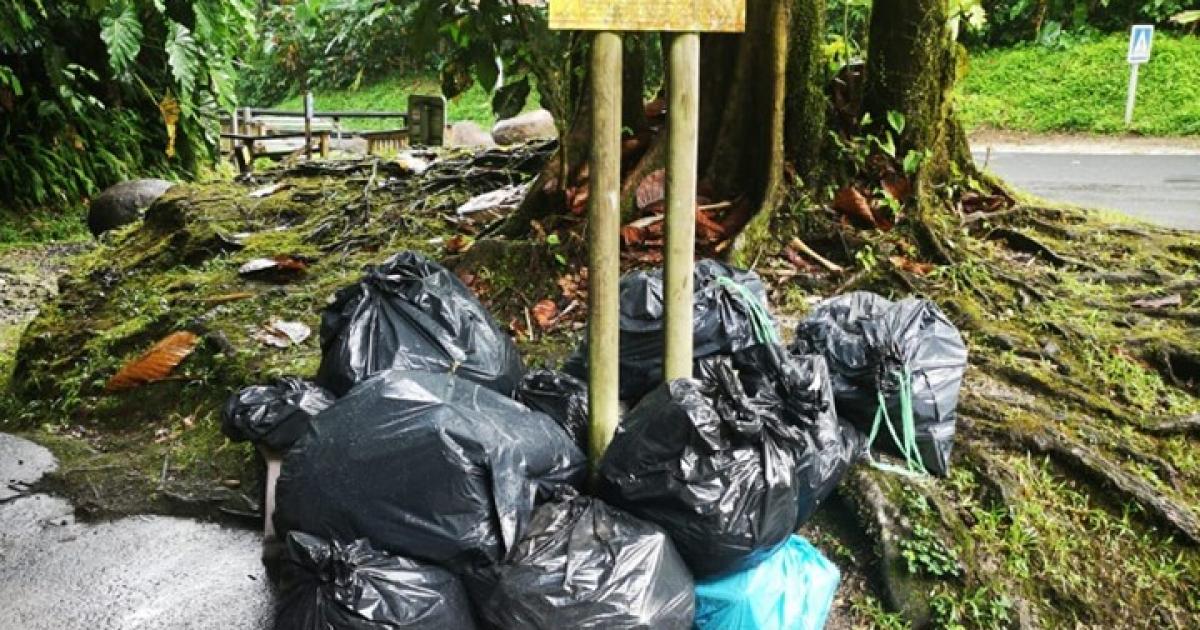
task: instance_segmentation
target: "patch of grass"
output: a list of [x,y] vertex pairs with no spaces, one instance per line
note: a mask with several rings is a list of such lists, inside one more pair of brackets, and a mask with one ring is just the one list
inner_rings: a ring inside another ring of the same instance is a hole
[[41,243],[85,240],[91,237],[86,226],[86,208],[79,206],[74,206],[64,209],[47,209],[18,211],[0,208],[0,250],[8,247]]
[[[1085,625],[1099,620],[1141,622],[1137,616],[1151,609],[1161,610],[1165,618],[1185,619],[1194,614],[1191,592],[1200,557],[1191,549],[1182,550],[1154,529],[1145,526],[1136,506],[1108,501],[1065,477],[1048,461],[1013,453],[1002,457],[1004,468],[1011,473],[1022,500],[1006,506],[970,508],[974,524],[971,531],[979,558],[985,563],[996,563],[1010,588],[1025,590],[1024,599],[1037,605],[1034,613],[1047,627]],[[943,601],[933,606],[943,622],[955,620],[969,627],[987,627],[980,616],[999,621],[1008,612],[1007,599],[994,587],[991,592],[966,593],[955,602]]]
[[1140,69],[1138,93],[1133,125],[1127,130],[1123,121],[1129,66],[1126,62],[1127,35],[1116,34],[1088,42],[1081,42],[1065,50],[1052,50],[1034,45],[985,51],[973,55],[960,93],[959,110],[967,127],[1032,132],[1133,133],[1164,136],[1200,134],[1200,38],[1156,35],[1152,59]]
[[965,630],[969,628],[982,628],[995,629],[1011,627],[1010,610],[1013,604],[1006,596],[994,593],[988,586],[981,586],[959,596],[947,590],[939,590],[930,600],[937,626],[949,630]]
[[[320,91],[314,92],[314,104],[317,111],[340,110],[406,112],[409,95],[441,95],[441,89],[436,76],[396,75],[382,78],[354,89]],[[490,129],[496,119],[492,113],[490,95],[478,85],[473,85],[468,91],[453,99],[448,99],[446,117],[448,122],[467,120],[476,122],[485,129]],[[401,123],[394,119],[351,119],[342,122],[345,128],[359,130],[374,130],[395,128]],[[279,109],[303,111],[303,96],[296,95],[272,106]]]
[[13,359],[20,341],[21,334],[24,329],[24,325],[9,325],[0,327],[0,395],[7,390],[13,367]]
[[867,627],[883,630],[906,630],[911,627],[900,614],[886,611],[880,601],[868,595],[851,602],[851,612],[865,623]]

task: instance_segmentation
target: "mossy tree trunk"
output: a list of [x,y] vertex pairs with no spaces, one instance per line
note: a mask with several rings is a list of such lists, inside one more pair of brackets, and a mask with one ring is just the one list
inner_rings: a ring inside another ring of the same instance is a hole
[[870,20],[864,108],[879,125],[885,124],[888,112],[895,111],[904,115],[906,124],[898,144],[898,155],[913,149],[923,151],[927,154],[916,182],[916,189],[923,206],[929,207],[933,186],[950,180],[955,168],[970,169],[972,163],[966,139],[953,109],[953,91],[965,53],[955,41],[947,0],[882,0],[874,3]]

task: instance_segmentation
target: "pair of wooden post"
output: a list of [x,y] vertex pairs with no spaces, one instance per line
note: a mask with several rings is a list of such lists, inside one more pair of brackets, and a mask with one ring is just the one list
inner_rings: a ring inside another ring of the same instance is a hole
[[[595,34],[591,56],[592,118],[589,225],[589,362],[590,461],[595,470],[619,422],[618,372],[620,245],[620,196],[622,39],[617,32],[601,31]],[[668,102],[664,274],[665,336],[664,379],[684,378],[692,375],[693,288],[695,201],[697,170],[699,74],[699,33],[685,32],[669,36],[667,80]]]

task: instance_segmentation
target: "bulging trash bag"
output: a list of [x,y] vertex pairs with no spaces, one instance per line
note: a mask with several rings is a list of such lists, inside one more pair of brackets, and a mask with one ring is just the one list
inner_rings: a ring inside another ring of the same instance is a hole
[[582,451],[587,452],[589,424],[588,391],[587,386],[583,381],[564,373],[551,370],[536,370],[526,373],[517,387],[516,399],[535,411],[547,414],[561,426]]
[[333,301],[323,312],[320,333],[322,356],[317,382],[341,396],[356,384],[383,370],[395,368],[439,372],[451,372],[508,396],[512,395],[524,370],[522,361],[512,340],[496,323],[467,287],[450,271],[416,253],[402,251],[378,266],[369,267],[359,283],[338,290]]
[[250,441],[278,451],[285,451],[305,432],[311,419],[334,402],[335,398],[330,392],[310,382],[294,377],[285,377],[276,380],[272,385],[246,387],[229,398],[222,411],[222,432],[233,441]]
[[784,545],[754,567],[724,577],[696,582],[696,630],[821,630],[825,625],[840,579],[839,569],[803,538],[792,534]]
[[819,354],[825,356],[833,381],[833,386],[839,416],[858,426],[857,418],[867,418],[868,424],[877,410],[876,381],[879,369],[878,359],[867,340],[863,327],[868,322],[879,317],[893,306],[893,302],[874,293],[863,291],[856,291],[828,299],[816,305],[805,319],[799,323],[790,350],[796,355]]
[[[776,325],[766,309],[766,293],[761,279],[752,271],[743,271],[714,260],[697,261],[694,271],[693,355],[698,359],[718,354],[728,354],[759,343],[777,340]],[[620,399],[635,402],[662,382],[664,313],[662,269],[651,271],[635,271],[623,277],[620,284],[619,391]],[[563,370],[581,379],[587,379],[587,349],[586,340],[566,362]]]
[[281,574],[280,601],[275,624],[276,630],[390,630],[413,629],[439,630],[450,629],[472,630],[475,626],[467,596],[458,578],[443,568],[376,551],[365,538],[349,544],[331,542],[302,532],[292,532],[287,539],[286,555]]
[[838,415],[866,434],[878,438],[880,434],[888,434],[878,441],[907,460],[910,469],[945,476],[948,472],[956,420],[958,394],[967,363],[967,349],[957,329],[933,302],[912,297],[893,303],[873,294],[859,292],[833,298],[820,304],[798,328],[792,352],[824,354],[833,373]]
[[791,356],[778,344],[764,344],[747,349],[735,356],[734,361],[747,394],[757,400],[761,407],[775,410],[787,424],[800,429],[804,437],[805,447],[797,456],[796,472],[798,504],[797,525],[805,523],[833,491],[860,454],[862,445],[858,433],[852,426],[838,418],[830,373],[822,355]]
[[630,630],[691,630],[694,610],[694,587],[691,575],[662,529],[592,498],[567,492],[538,508],[525,535],[499,570],[499,580],[481,611],[484,618],[500,630],[557,630],[563,629]]
[[449,374],[391,370],[367,380],[320,414],[284,459],[277,487],[276,529],[280,532],[301,531],[341,541],[366,537],[385,551],[442,565],[458,572],[499,563],[524,529],[539,495],[549,496],[559,485],[580,483],[585,469],[584,455],[552,419],[481,386]]
[[798,459],[809,446],[800,428],[787,425],[773,409],[760,406],[743,393],[729,363],[712,363],[716,382],[706,383],[693,379],[678,379],[664,383],[647,395],[622,421],[600,465],[600,496],[611,504],[663,527],[696,576],[709,576],[740,569],[759,560],[787,538],[797,523],[799,505],[796,472]]

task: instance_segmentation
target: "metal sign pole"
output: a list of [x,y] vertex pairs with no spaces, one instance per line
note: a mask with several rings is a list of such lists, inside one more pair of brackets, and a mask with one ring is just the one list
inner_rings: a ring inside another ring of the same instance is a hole
[[667,77],[668,81],[668,149],[666,169],[665,248],[664,282],[665,336],[664,379],[686,378],[692,376],[693,332],[693,281],[696,183],[697,177],[699,66],[699,33],[674,33],[669,44]]
[[1130,126],[1132,122],[1135,103],[1138,79],[1140,63],[1131,63],[1131,68],[1128,88],[1124,122],[1126,126]]
[[1127,127],[1131,125],[1135,103],[1140,65],[1149,61],[1151,53],[1154,30],[1154,25],[1135,25],[1131,28],[1127,59],[1131,66],[1127,95],[1125,114],[1125,123]]
[[591,52],[592,144],[590,153],[589,246],[589,320],[588,337],[590,444],[589,462],[594,473],[616,429],[619,419],[618,377],[620,242],[620,172],[622,40],[617,32],[601,31],[595,34]]

